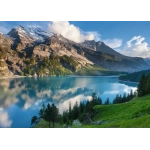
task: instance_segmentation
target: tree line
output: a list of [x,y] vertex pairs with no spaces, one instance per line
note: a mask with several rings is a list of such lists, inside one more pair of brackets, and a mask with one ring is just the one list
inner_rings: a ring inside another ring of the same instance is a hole
[[48,103],[46,107],[44,103],[42,106],[42,107],[39,112],[39,117],[35,116],[32,117],[31,121],[31,125],[33,125],[37,124],[40,118],[41,118],[49,122],[49,127],[55,127],[55,123],[65,124],[70,125],[72,125],[72,121],[76,119],[78,119],[82,122],[86,123],[87,122],[92,122],[92,118],[94,117],[94,108],[92,108],[96,105],[101,105],[102,103],[102,99],[95,94],[97,93],[93,93],[92,96],[92,98],[89,102],[89,100],[78,103],[77,100],[73,107],[71,106],[71,102],[69,102],[69,108],[61,114],[59,113],[59,109],[56,107],[54,103],[50,104]]
[[110,101],[108,97],[104,103],[103,103],[101,98],[98,96],[97,96],[95,92],[92,95],[92,100],[82,101],[79,103],[76,101],[74,105],[75,106],[71,106],[71,102],[69,102],[69,105],[67,110],[66,110],[61,114],[59,113],[59,109],[56,107],[54,103],[50,104],[48,103],[46,107],[44,103],[39,111],[39,117],[35,116],[32,117],[31,121],[31,125],[36,125],[40,119],[41,118],[49,122],[49,127],[55,127],[55,123],[64,124],[72,126],[72,124],[73,120],[80,119],[78,120],[84,124],[94,123],[92,121],[96,114],[94,107],[96,105],[105,105],[121,103],[127,102],[134,98],[136,95],[136,91],[134,94],[132,90],[131,91],[128,95],[124,94],[123,96],[119,95],[116,95],[116,96],[112,103]]
[[125,75],[119,76],[119,79],[125,81],[139,82],[141,77],[144,73],[146,75],[150,74],[150,68],[149,70],[145,70],[137,72],[132,73]]
[[129,101],[133,99],[137,94],[135,91],[134,94],[132,90],[131,89],[130,93],[126,94],[125,92],[123,95],[124,96],[117,94],[112,103],[115,104],[120,103],[124,103]]
[[147,75],[143,74],[140,79],[138,86],[138,90],[136,91],[138,91],[138,95],[139,97],[143,96],[147,94],[150,94],[150,74]]

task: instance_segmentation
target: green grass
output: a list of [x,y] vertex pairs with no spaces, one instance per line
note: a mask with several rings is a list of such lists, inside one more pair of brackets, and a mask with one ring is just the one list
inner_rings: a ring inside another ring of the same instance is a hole
[[82,128],[106,128],[104,127],[111,128],[149,128],[150,126],[150,95],[146,95],[146,96],[135,98],[131,101],[127,103],[118,104],[104,105],[95,106],[94,108],[97,113],[96,118],[95,116],[94,121],[96,121],[100,120],[104,122],[104,124],[98,125],[83,125]]
[[[74,128],[149,128],[150,126],[150,95],[146,95],[146,96],[134,98],[134,99],[126,103],[118,104],[102,105],[98,105],[94,107],[95,111],[96,111],[96,115],[94,119],[94,121],[101,121],[104,123],[100,125],[91,125],[71,126]],[[40,121],[35,127],[38,128],[48,128],[48,122],[44,121]],[[55,128],[62,128],[62,125],[58,124],[56,124]]]

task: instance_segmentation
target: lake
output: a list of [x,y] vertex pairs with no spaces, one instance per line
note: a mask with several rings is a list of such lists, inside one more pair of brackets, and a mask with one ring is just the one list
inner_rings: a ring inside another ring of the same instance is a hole
[[11,79],[0,79],[0,127],[8,128],[29,128],[31,125],[31,118],[35,115],[39,116],[37,115],[43,103],[46,105],[49,103],[54,103],[59,109],[60,113],[69,108],[69,102],[71,102],[72,107],[76,101],[78,102],[88,100],[90,100],[93,92],[100,96],[104,103],[108,96],[111,102],[117,94],[129,93],[132,89],[134,92],[137,88],[137,83],[119,81],[117,77],[96,76],[92,77],[82,76],[65,76],[63,77],[41,77],[33,78],[35,77],[30,77]]

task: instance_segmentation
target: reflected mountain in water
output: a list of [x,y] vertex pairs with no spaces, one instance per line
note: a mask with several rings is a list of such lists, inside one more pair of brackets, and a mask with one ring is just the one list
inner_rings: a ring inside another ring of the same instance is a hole
[[28,78],[6,79],[0,80],[0,127],[30,127],[31,117],[36,114],[38,115],[39,110],[44,102],[45,104],[50,103],[55,103],[61,113],[68,108],[70,100],[72,105],[73,106],[76,101],[81,102],[79,101],[90,100],[93,92],[95,92],[102,98],[103,102],[104,102],[108,96],[111,102],[116,95],[117,94],[123,94],[124,92],[128,93],[132,88],[135,92],[137,84],[133,83],[129,85],[126,81],[126,83],[119,83],[117,77],[65,77],[41,77],[33,78],[35,77]]

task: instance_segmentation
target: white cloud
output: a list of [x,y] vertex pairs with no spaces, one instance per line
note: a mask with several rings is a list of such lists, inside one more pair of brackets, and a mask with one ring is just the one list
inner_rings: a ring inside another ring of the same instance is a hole
[[3,127],[10,127],[12,123],[11,119],[10,121],[9,118],[8,113],[3,111],[4,110],[0,110],[0,126]]
[[48,31],[51,32],[55,33],[60,34],[69,39],[78,43],[82,42],[86,40],[100,40],[100,34],[96,32],[92,31],[94,32],[85,32],[81,31],[81,29],[72,24],[71,24],[67,21],[52,21],[48,26]]
[[107,45],[112,48],[117,48],[121,46],[122,44],[122,39],[114,38],[112,39],[107,39],[102,41]]
[[148,47],[148,43],[144,42],[145,38],[141,36],[134,36],[131,40],[127,41],[127,43],[122,52],[124,55],[135,57],[137,56],[142,57],[150,57],[150,47]]

